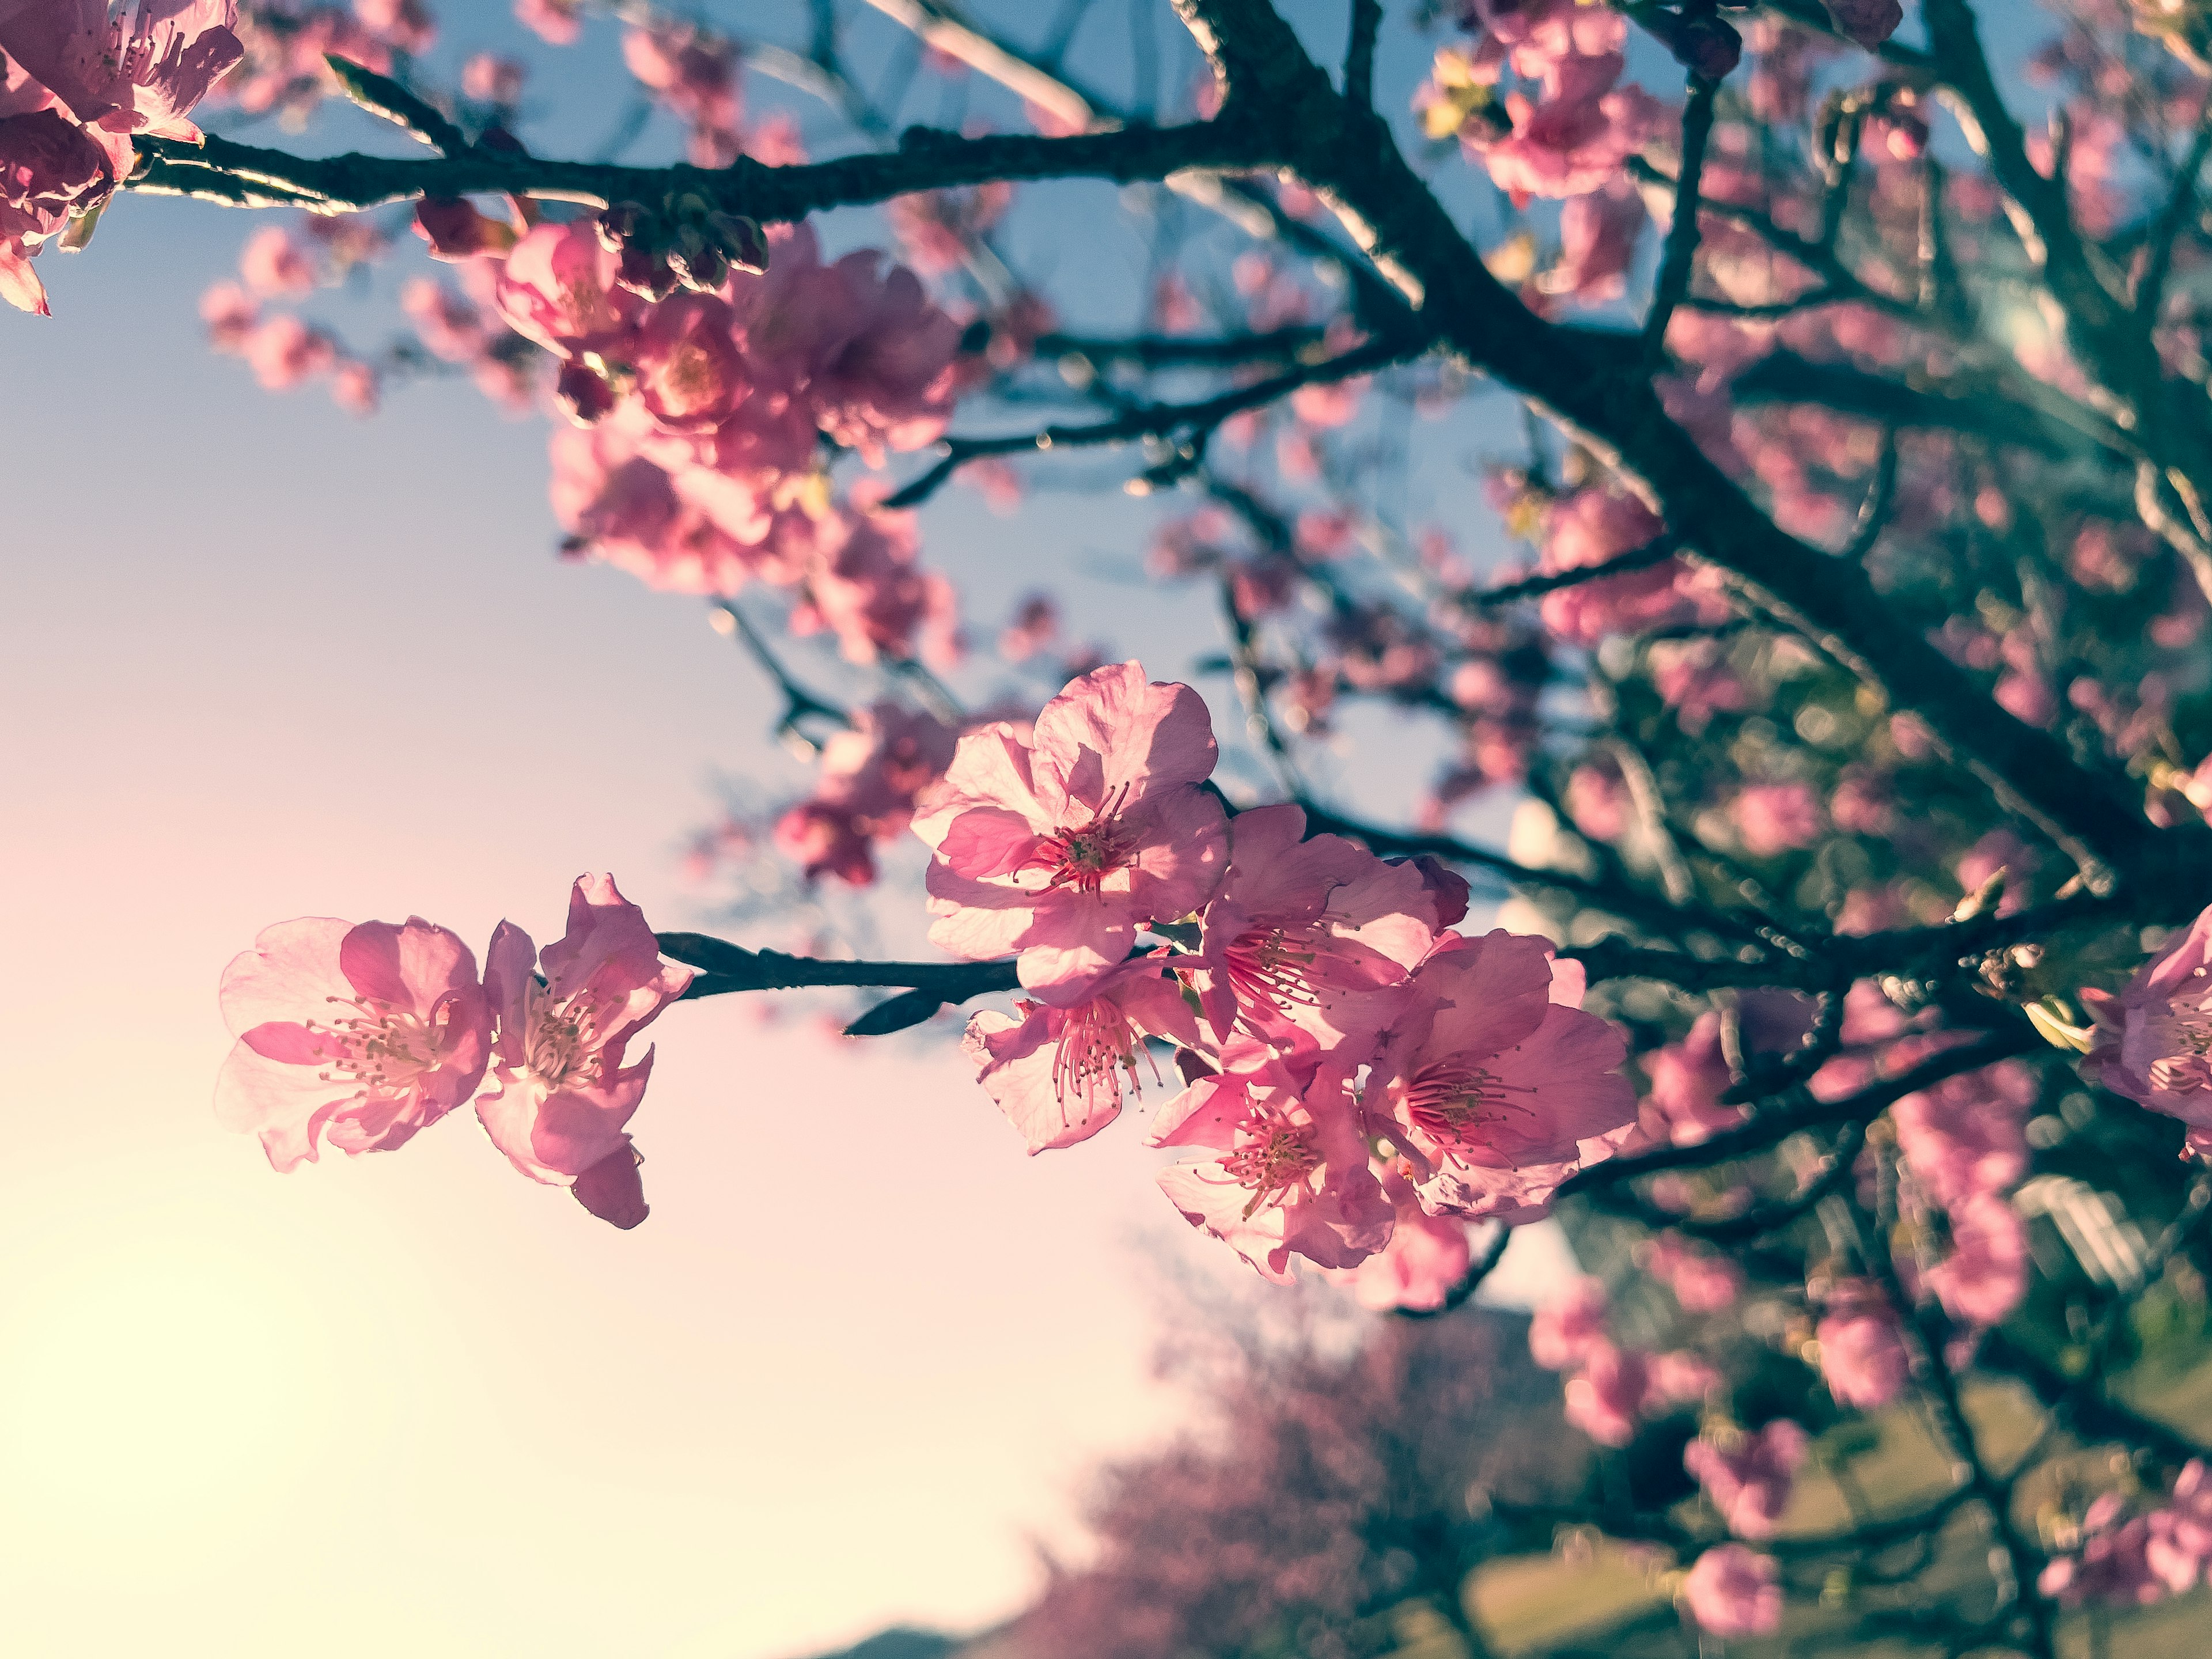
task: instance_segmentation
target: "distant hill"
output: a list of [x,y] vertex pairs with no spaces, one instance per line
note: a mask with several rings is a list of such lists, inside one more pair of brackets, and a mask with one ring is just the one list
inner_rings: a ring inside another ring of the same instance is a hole
[[939,1632],[902,1626],[881,1632],[849,1648],[818,1656],[817,1659],[949,1659],[963,1644],[962,1641]]

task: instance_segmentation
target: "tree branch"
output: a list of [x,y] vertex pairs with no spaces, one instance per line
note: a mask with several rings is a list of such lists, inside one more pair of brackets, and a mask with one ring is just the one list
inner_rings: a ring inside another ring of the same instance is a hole
[[675,931],[657,935],[662,954],[703,970],[687,990],[684,1000],[737,992],[830,987],[887,988],[927,991],[945,1003],[957,1004],[984,994],[1018,990],[1019,982],[1014,962],[956,963],[887,963],[795,957],[773,951],[752,951],[708,935]]
[[2042,1041],[2021,1023],[2021,1028],[1989,1034],[1978,1041],[1943,1051],[1904,1073],[1834,1102],[1805,1100],[1794,1106],[1764,1111],[1741,1127],[1721,1131],[1694,1145],[1663,1147],[1628,1158],[1615,1158],[1577,1172],[1558,1188],[1561,1196],[1613,1186],[1654,1172],[1720,1164],[1771,1147],[1802,1129],[1840,1123],[1869,1122],[1898,1100],[1946,1079],[2042,1048]]
[[1684,116],[1672,214],[1651,306],[1641,331],[1645,355],[1651,362],[1663,362],[1665,333],[1674,310],[1689,291],[1698,240],[1702,170],[1714,119],[1718,82],[1692,73]]
[[908,128],[898,149],[788,167],[769,167],[742,155],[727,168],[711,170],[681,165],[657,169],[547,160],[478,149],[434,160],[352,155],[307,159],[210,136],[201,148],[160,138],[137,141],[144,166],[127,187],[155,193],[193,196],[247,207],[306,205],[322,214],[353,212],[422,197],[503,193],[601,207],[623,200],[657,201],[676,192],[696,193],[717,207],[765,222],[791,222],[832,206],[873,204],[915,191],[997,180],[1093,177],[1123,182],[1160,179],[1188,168],[1248,170],[1270,160],[1258,129],[1223,117],[1208,122],[1050,137],[1008,134],[965,138],[926,128]]
[[1035,432],[997,437],[951,437],[943,441],[944,458],[883,502],[886,509],[910,508],[930,498],[963,464],[981,458],[1048,450],[1111,446],[1179,433],[1202,437],[1234,414],[1269,404],[1306,386],[1340,380],[1394,364],[1425,349],[1425,342],[1389,339],[1374,342],[1317,364],[1299,368],[1196,403],[1144,404],[1111,420],[1083,425],[1054,425]]

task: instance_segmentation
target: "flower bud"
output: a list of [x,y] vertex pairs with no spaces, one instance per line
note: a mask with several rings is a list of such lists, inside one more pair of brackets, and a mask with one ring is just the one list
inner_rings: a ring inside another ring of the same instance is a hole
[[580,362],[571,361],[563,366],[556,387],[556,401],[570,421],[580,427],[592,426],[613,410],[616,400],[614,390],[605,376]]
[[750,274],[764,274],[769,264],[769,243],[761,226],[751,218],[718,211],[709,216],[708,222],[720,239],[720,246],[734,266]]
[[597,220],[596,229],[601,246],[610,252],[620,252],[625,244],[635,239],[648,216],[645,208],[633,200],[612,204]]

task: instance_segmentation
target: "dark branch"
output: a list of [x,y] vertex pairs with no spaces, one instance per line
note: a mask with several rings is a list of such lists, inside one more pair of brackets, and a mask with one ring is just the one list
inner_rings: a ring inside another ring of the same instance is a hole
[[686,1000],[735,992],[830,987],[889,988],[930,992],[944,1003],[957,1004],[986,994],[1017,990],[1019,983],[1013,962],[933,963],[866,962],[795,957],[775,951],[750,950],[710,936],[681,932],[658,935],[662,954],[704,970],[686,992]]
[[657,169],[545,160],[478,149],[437,159],[398,159],[352,154],[307,159],[210,137],[202,148],[160,139],[138,141],[146,165],[129,187],[159,193],[200,196],[244,207],[310,204],[319,213],[352,212],[420,198],[501,192],[602,207],[623,199],[653,203],[675,193],[696,193],[714,206],[765,222],[791,222],[832,206],[874,204],[911,192],[995,180],[1091,177],[1127,182],[1158,180],[1188,168],[1244,170],[1270,160],[1257,129],[1226,116],[1210,122],[1049,137],[1007,134],[967,138],[920,127],[905,131],[899,149],[789,167],[771,167],[742,156],[724,170],[679,166]]

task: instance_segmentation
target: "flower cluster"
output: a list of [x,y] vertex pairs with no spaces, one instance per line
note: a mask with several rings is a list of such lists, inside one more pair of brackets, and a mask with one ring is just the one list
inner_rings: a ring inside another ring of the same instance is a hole
[[29,262],[46,244],[98,213],[131,168],[133,135],[198,141],[189,113],[240,57],[234,0],[16,0],[0,7],[0,296],[17,308],[46,315],[48,307],[43,283]]
[[825,264],[804,226],[772,237],[764,274],[733,268],[713,291],[683,290],[655,301],[626,285],[624,244],[592,222],[536,227],[506,255],[495,285],[497,310],[513,329],[562,360],[559,398],[580,424],[554,440],[555,503],[578,551],[592,551],[670,591],[730,594],[755,576],[805,593],[801,625],[829,629],[854,660],[912,653],[918,629],[950,617],[950,590],[917,567],[911,520],[853,501],[835,501],[813,459],[819,438],[854,449],[872,464],[936,440],[952,407],[958,325],[930,302],[912,273],[864,250]]
[[[1326,1269],[1353,1269],[1398,1249],[1437,1257],[1429,1220],[1464,1234],[1468,1222],[1539,1216],[1565,1176],[1606,1152],[1634,1110],[1618,1033],[1580,1008],[1580,981],[1540,939],[1453,932],[1466,911],[1466,886],[1436,866],[1384,860],[1337,836],[1310,836],[1297,806],[1257,807],[1230,818],[1208,786],[1217,750],[1206,705],[1189,687],[1149,683],[1134,662],[1077,678],[1024,731],[1003,723],[963,736],[943,784],[918,806],[914,827],[933,852],[927,875],[935,943],[963,958],[1013,956],[1027,996],[1017,1014],[977,1014],[966,1039],[983,1084],[1035,1152],[1074,1145],[1103,1129],[1142,1086],[1148,1038],[1172,1045],[1184,1085],[1154,1117],[1148,1139],[1190,1155],[1160,1177],[1176,1208],[1273,1279],[1288,1279],[1293,1255]],[[1397,1273],[1408,1294],[1441,1301],[1426,1273]]]
[[2042,1592],[2070,1606],[2092,1601],[2143,1604],[2187,1593],[2212,1579],[2212,1474],[2202,1460],[2191,1460],[2176,1478],[2167,1502],[2132,1516],[2122,1494],[2108,1492],[2093,1501],[2081,1518],[2075,1547],[2049,1562],[2039,1579]]
[[2167,943],[2117,995],[2093,987],[2083,989],[2080,996],[2095,1022],[2093,1042],[2081,1062],[2081,1071],[2103,1087],[2185,1123],[2191,1151],[2212,1158],[2212,908],[2206,909],[2188,929]]
[[629,1042],[691,983],[693,970],[665,963],[643,916],[606,876],[583,876],[574,884],[565,937],[539,951],[526,933],[503,921],[492,938],[481,981],[470,948],[453,932],[412,917],[404,925],[310,917],[270,927],[224,972],[220,1000],[236,1042],[217,1083],[216,1112],[226,1127],[258,1135],[273,1166],[283,1172],[317,1158],[325,1142],[352,1155],[394,1149],[471,1099],[492,1143],[532,1180],[569,1188],[586,1210],[623,1229],[636,1226],[647,1212],[629,1128],[652,1072],[653,1050],[629,1061]]

